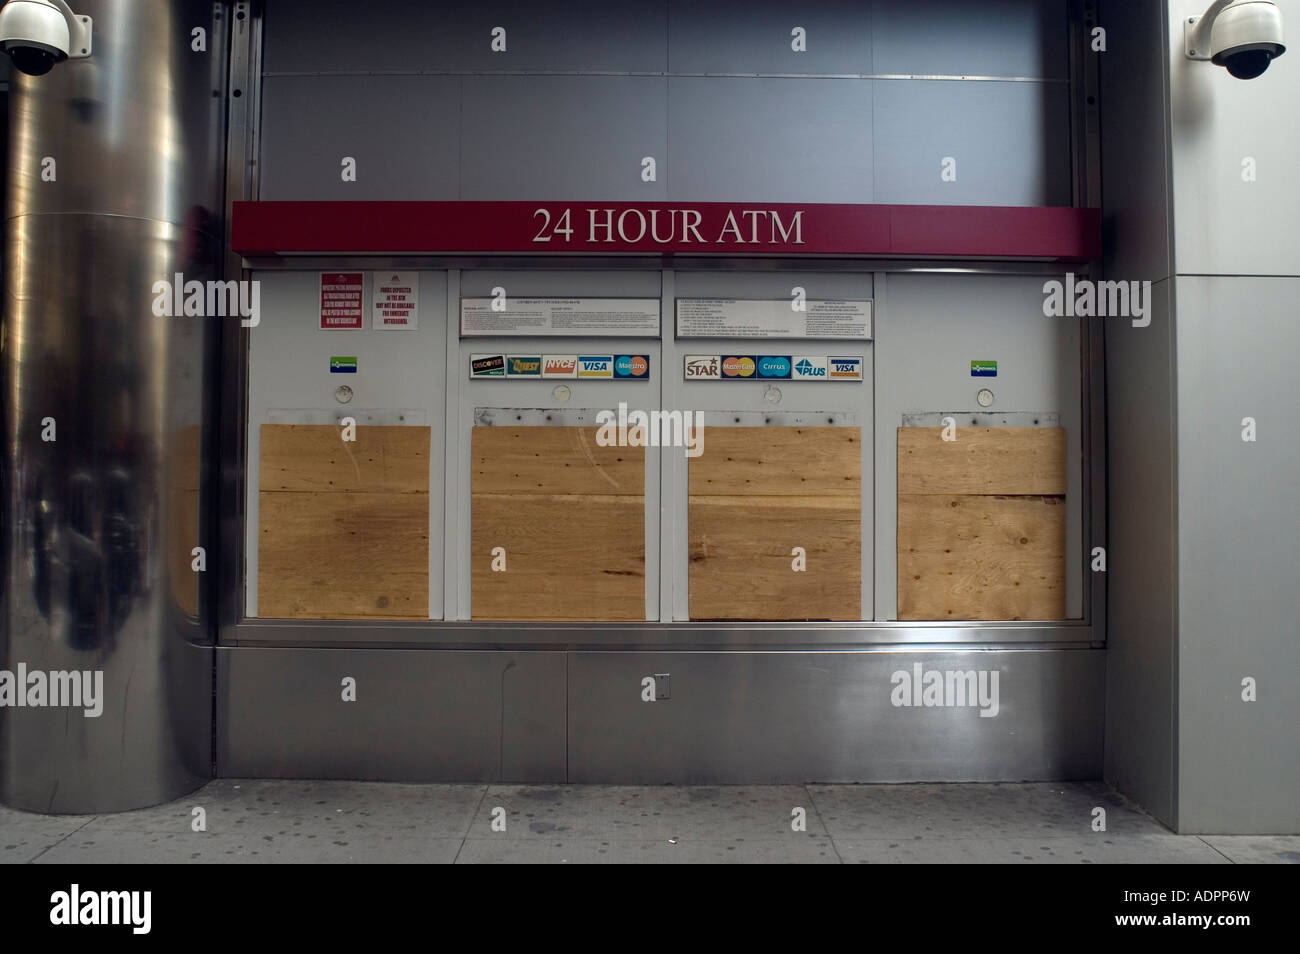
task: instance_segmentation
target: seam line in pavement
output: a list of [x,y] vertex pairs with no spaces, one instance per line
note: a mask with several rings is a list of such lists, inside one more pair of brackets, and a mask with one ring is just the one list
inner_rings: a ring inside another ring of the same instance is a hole
[[478,817],[482,806],[486,799],[486,795],[490,788],[490,785],[485,784],[478,803],[472,816],[461,843],[457,850],[456,854],[452,861],[453,865],[457,863],[474,824]]
[[1227,860],[1231,864],[1236,864],[1235,860],[1230,857],[1213,845],[1209,843],[1201,836],[1194,836],[1203,844],[1204,844]]
[[93,816],[76,829],[70,832],[52,844],[47,846],[26,862],[26,864],[31,864],[35,862],[46,853],[63,843],[66,840],[82,830],[90,824],[97,820],[98,816]]
[[809,805],[812,807],[818,821],[821,825],[835,854],[838,863],[843,864],[845,863],[836,846],[832,835],[828,826],[822,818],[820,813],[815,804],[815,800],[809,784],[805,783],[803,788],[808,797]]

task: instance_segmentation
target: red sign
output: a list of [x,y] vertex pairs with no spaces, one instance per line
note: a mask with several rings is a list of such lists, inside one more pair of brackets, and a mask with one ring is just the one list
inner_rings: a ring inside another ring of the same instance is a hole
[[232,247],[245,256],[291,253],[342,254],[653,254],[667,257],[708,255],[857,256],[906,258],[1033,259],[1082,262],[1100,257],[1100,210],[1063,207],[990,207],[749,203],[323,202],[267,202],[235,202]]
[[360,272],[345,273],[320,273],[320,329],[361,329],[363,325],[363,306],[362,302],[364,279],[364,273]]

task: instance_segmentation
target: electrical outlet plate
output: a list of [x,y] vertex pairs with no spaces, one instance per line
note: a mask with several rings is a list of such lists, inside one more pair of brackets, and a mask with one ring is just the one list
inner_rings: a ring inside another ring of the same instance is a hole
[[653,675],[655,683],[655,695],[656,701],[662,701],[670,699],[670,674],[664,673],[657,673]]

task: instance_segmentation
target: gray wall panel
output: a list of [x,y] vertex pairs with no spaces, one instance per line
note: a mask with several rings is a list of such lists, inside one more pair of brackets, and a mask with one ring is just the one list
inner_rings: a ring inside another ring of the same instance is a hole
[[[1180,830],[1190,832],[1300,832],[1300,762],[1296,752],[1300,727],[1300,519],[1300,436],[1294,411],[1295,357],[1300,348],[1295,302],[1300,299],[1300,278],[1181,277],[1177,285],[1179,408],[1178,470],[1180,499],[1178,564],[1183,583],[1179,598]],[[1242,702],[1242,678],[1252,677],[1258,682],[1258,702]],[[1248,415],[1258,422],[1257,442],[1242,441],[1242,419]]]
[[872,0],[873,73],[882,74],[944,74],[1066,78],[1068,74],[1066,0],[982,0],[978,4],[965,0]]
[[[572,653],[570,667],[569,773],[571,782],[641,784],[797,783],[807,781],[1006,780],[1093,778],[1101,769],[1104,654],[1099,650],[1032,650],[1028,651],[805,653]],[[920,662],[925,670],[998,670],[1000,713],[994,718],[980,717],[976,708],[896,707],[891,704],[891,674]],[[641,702],[641,679],[656,673],[670,674],[671,699],[651,703]]]
[[[344,778],[411,782],[472,781],[562,781],[565,775],[565,654],[416,650],[291,649],[240,647],[218,650],[218,774],[224,777]],[[357,680],[356,702],[342,702],[341,680],[349,676]]]
[[873,202],[872,115],[870,84],[862,80],[702,78],[676,77],[669,80],[669,112],[670,196],[680,201]]
[[[456,7],[426,0],[386,0],[381,4],[362,4],[349,0],[268,0],[265,68],[269,73],[351,70],[436,70],[537,69],[662,71],[665,67],[666,6],[663,2],[611,3],[607,0],[567,0],[562,9],[529,0],[488,0]],[[491,30],[498,25],[507,31],[506,51],[491,51]]]
[[[672,0],[669,5],[668,41],[670,70],[679,73],[843,73],[862,74],[871,72],[871,5],[860,0],[821,0],[814,4],[793,4],[783,0]],[[792,29],[799,26],[806,30],[806,52],[792,50]]]
[[[462,124],[462,200],[560,200],[597,199],[656,200],[666,197],[665,131],[667,126],[665,80],[652,77],[480,76],[465,78]],[[641,159],[646,156],[657,157],[658,182],[641,180]]]
[[[873,80],[873,137],[875,153],[875,202],[895,204],[1038,206],[1072,204],[1068,94],[1066,86],[1033,83]],[[943,158],[956,158],[956,181],[941,180]]]
[[1174,330],[1170,279],[1154,285],[1151,326],[1136,329],[1127,321],[1112,322],[1107,329],[1108,442],[1107,703],[1106,778],[1165,823],[1176,826],[1177,658],[1177,473],[1175,469],[1175,369],[1173,359]]
[[[1300,244],[1293,239],[1300,214],[1300,190],[1296,182],[1296,158],[1300,153],[1300,82],[1293,50],[1256,79],[1242,82],[1210,63],[1185,58],[1182,19],[1205,12],[1203,0],[1172,0],[1170,7],[1170,95],[1173,172],[1176,206],[1176,271],[1182,274],[1300,275]],[[1277,0],[1291,37],[1300,23],[1300,0]],[[1256,182],[1242,181],[1242,160],[1249,156],[1256,161]]]
[[[459,197],[459,141],[447,131],[458,128],[461,80],[456,77],[418,76],[335,76],[327,77],[267,77],[263,85],[262,148],[265,159],[261,167],[260,198],[264,200],[448,200]],[[348,155],[358,160],[356,182],[343,182],[341,160]]]

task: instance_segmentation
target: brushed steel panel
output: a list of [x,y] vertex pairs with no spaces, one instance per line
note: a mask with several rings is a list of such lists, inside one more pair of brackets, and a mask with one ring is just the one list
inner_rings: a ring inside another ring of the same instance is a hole
[[[212,569],[217,564],[207,497],[218,319],[155,317],[153,284],[181,272],[188,281],[216,278],[222,233],[221,186],[228,6],[203,2],[81,0],[76,10],[94,18],[94,54],[38,77],[13,73],[5,258],[3,465],[5,493],[0,669],[102,671],[102,715],[84,719],[78,710],[49,707],[0,709],[0,800],[18,808],[53,813],[93,813],[142,807],[178,797],[210,777],[212,653],[208,577],[190,570],[192,547],[205,545]],[[190,52],[190,29],[207,29],[208,53]],[[56,180],[42,181],[44,157],[56,159]],[[56,441],[42,440],[44,418],[54,418]]]
[[[541,652],[472,652],[429,650],[222,647],[218,649],[217,768],[221,777],[333,778],[414,782],[493,781],[538,782],[564,780],[566,676],[564,654]],[[356,702],[343,702],[343,678],[356,679]]]
[[[675,784],[1088,779],[1101,775],[1104,650],[998,650],[994,651],[664,653],[572,653],[569,671],[569,781],[582,783]],[[891,672],[910,671],[915,662],[927,670],[997,670],[1000,710],[996,717],[981,717],[974,707],[897,707],[891,704]],[[641,679],[656,673],[671,674],[673,698],[665,702],[641,702]]]

